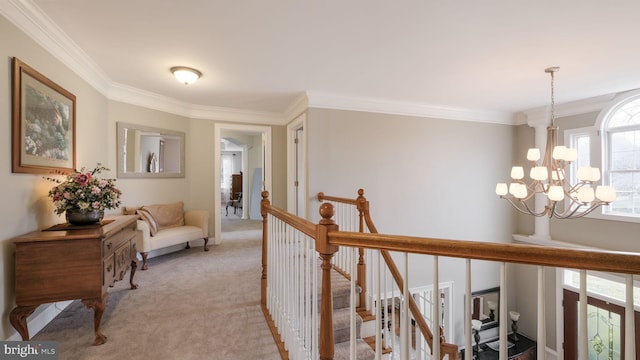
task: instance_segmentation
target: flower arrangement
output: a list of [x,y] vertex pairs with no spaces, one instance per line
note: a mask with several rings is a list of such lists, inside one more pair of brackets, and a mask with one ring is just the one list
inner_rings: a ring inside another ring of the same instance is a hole
[[49,191],[48,196],[53,199],[56,214],[61,214],[69,210],[77,209],[83,211],[101,210],[117,208],[120,204],[120,199],[121,191],[115,187],[115,179],[102,179],[95,176],[104,171],[110,171],[99,163],[94,169],[88,170],[84,167],[66,175],[64,181],[48,177],[44,178],[59,184]]

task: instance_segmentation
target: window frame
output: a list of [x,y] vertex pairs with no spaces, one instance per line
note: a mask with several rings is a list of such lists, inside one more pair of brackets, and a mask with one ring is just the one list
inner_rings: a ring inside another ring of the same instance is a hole
[[[606,127],[609,119],[615,112],[628,103],[636,100],[640,100],[640,89],[617,95],[600,111],[593,126],[578,128],[564,130],[564,141],[569,147],[574,147],[575,137],[585,134],[589,134],[590,142],[590,158],[591,166],[600,168],[601,172],[601,185],[609,185],[609,157],[610,151],[609,133]],[[634,215],[614,214],[605,212],[606,207],[601,207],[584,217],[587,218],[617,221],[636,223],[640,223],[640,215]],[[569,170],[571,180],[573,182],[575,174],[574,167]]]

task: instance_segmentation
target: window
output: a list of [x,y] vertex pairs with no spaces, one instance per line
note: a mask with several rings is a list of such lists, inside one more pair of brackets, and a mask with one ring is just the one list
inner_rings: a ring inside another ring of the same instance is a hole
[[605,118],[602,124],[604,157],[606,166],[603,173],[609,175],[603,179],[603,183],[608,183],[615,187],[617,192],[617,199],[604,212],[610,214],[640,217],[640,97],[636,96],[620,103],[610,111],[609,115]]
[[564,131],[564,141],[568,146],[577,149],[579,158],[573,162],[568,170],[571,183],[576,183],[575,174],[580,166],[591,166],[601,169],[601,184],[612,186],[616,189],[617,199],[608,206],[604,206],[587,216],[612,220],[635,222],[640,222],[640,89],[617,97],[609,105],[601,111],[596,122],[593,127],[568,129]]

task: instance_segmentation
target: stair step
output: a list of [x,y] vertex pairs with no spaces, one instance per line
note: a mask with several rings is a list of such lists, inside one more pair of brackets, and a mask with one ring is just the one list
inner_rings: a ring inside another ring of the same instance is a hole
[[[333,305],[333,309],[350,308],[350,303],[351,285],[349,280],[348,280],[342,275],[334,270],[332,270],[331,273],[332,283]],[[319,293],[318,308],[320,308],[321,300],[321,288],[319,288]],[[359,294],[361,292],[361,288],[356,285],[355,290],[356,294]],[[358,306],[358,301],[357,301],[359,297],[356,295],[356,306]],[[318,285],[321,286],[321,283]]]
[[[369,336],[371,337],[367,337],[363,338],[363,341],[367,343],[374,352],[375,350],[375,336]],[[386,347],[382,347],[382,355],[388,354],[392,352],[392,348],[388,346]]]
[[[369,360],[375,358],[375,353],[367,343],[361,339],[356,339],[356,360]],[[336,343],[334,349],[335,349],[334,358],[336,360],[345,360],[350,359],[350,341],[345,341],[347,342]]]
[[[350,315],[351,313],[349,308],[344,308],[340,309],[334,309],[333,315],[334,333],[334,342],[338,343],[346,341],[348,342],[350,338]],[[362,320],[356,313],[356,338],[360,338],[361,336],[360,332],[361,328]]]

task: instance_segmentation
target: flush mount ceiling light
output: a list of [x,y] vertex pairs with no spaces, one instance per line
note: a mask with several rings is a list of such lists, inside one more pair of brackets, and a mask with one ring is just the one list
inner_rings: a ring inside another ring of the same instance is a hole
[[[547,128],[547,142],[541,162],[541,154],[539,149],[528,149],[527,158],[531,163],[530,177],[531,181],[528,185],[524,180],[524,168],[520,166],[514,166],[511,171],[512,182],[507,186],[506,182],[497,184],[496,193],[502,198],[507,200],[520,212],[538,217],[545,216],[562,219],[580,218],[590,213],[600,206],[609,204],[616,199],[616,190],[610,186],[596,185],[600,178],[600,169],[588,166],[578,168],[575,177],[578,181],[572,185],[566,175],[565,168],[578,159],[577,150],[557,145],[557,136],[558,128],[555,124],[554,75],[560,67],[551,67],[544,70],[551,76],[551,115],[550,124]],[[546,201],[545,207],[538,212],[528,201],[533,199],[536,194]],[[564,210],[559,209],[557,204],[565,202]]]
[[176,66],[171,68],[170,70],[178,81],[186,85],[193,83],[199,79],[203,74],[199,71],[192,68],[180,66]]

